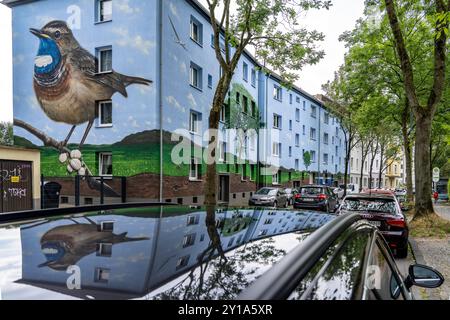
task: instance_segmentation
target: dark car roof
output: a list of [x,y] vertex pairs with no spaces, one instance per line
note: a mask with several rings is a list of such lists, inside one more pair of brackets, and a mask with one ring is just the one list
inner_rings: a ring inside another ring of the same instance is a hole
[[[306,239],[315,230],[333,220],[336,216],[312,211],[297,211],[262,209],[228,209],[218,208],[209,212],[202,208],[170,206],[166,207],[144,207],[94,211],[6,224],[0,224],[0,279],[4,279],[1,287],[2,299],[205,299],[235,299],[238,294]],[[71,276],[78,276],[81,282],[81,290],[69,290],[66,283]],[[218,286],[215,277],[220,274],[225,288]]]

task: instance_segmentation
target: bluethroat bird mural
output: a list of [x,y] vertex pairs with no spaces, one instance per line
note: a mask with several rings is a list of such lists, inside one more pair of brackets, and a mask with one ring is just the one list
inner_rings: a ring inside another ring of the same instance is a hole
[[96,111],[98,101],[109,100],[117,92],[128,98],[127,87],[134,84],[149,86],[153,81],[142,78],[124,75],[114,71],[99,74],[97,59],[89,52],[80,46],[72,31],[64,21],[52,21],[40,29],[30,29],[31,33],[40,39],[38,54],[35,59],[34,74],[34,88],[37,99],[42,109],[48,117],[54,121],[72,125],[71,129],[61,147],[66,146],[77,125],[87,123],[87,127],[79,146],[79,150],[83,145],[98,115]]

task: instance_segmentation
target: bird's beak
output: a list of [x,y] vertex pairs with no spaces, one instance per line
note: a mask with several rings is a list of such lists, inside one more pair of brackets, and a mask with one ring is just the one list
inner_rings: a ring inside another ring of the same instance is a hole
[[30,27],[30,32],[34,35],[39,38],[50,38],[49,36],[41,32],[42,31],[37,29],[31,28]]

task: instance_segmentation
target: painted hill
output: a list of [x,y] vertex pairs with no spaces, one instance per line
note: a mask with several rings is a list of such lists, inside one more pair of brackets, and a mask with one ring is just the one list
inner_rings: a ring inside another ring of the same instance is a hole
[[27,139],[19,136],[14,136],[14,146],[27,148],[34,149],[39,149],[39,147]]

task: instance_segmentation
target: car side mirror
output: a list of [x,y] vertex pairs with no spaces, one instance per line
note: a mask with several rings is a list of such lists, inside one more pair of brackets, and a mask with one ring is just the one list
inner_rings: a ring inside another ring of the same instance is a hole
[[444,278],[441,273],[434,269],[428,266],[417,264],[409,266],[409,274],[407,279],[407,283],[408,289],[414,285],[425,288],[436,288],[441,286],[444,282]]

